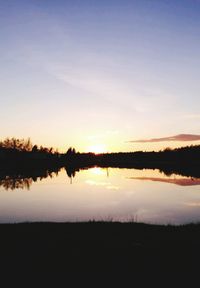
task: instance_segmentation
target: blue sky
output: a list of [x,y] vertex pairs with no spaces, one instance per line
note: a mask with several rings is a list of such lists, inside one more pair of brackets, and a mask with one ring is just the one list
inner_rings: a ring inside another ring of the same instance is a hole
[[200,134],[200,86],[199,82],[200,68],[200,1],[142,1],[39,1],[0,0],[0,54],[1,128],[0,137],[12,136],[30,138],[36,143],[65,149],[71,145],[84,152],[94,145],[104,145],[108,151],[150,149],[159,149],[164,146],[178,146],[183,143],[145,143],[141,144],[127,143],[128,140],[166,137],[183,133]]

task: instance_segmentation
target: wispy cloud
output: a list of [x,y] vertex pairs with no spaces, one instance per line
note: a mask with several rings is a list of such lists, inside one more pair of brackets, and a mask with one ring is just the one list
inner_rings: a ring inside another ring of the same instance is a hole
[[143,143],[160,142],[177,141],[200,141],[200,135],[188,134],[180,134],[178,135],[172,136],[160,138],[145,139],[137,140],[133,140],[127,142],[134,143]]
[[200,119],[200,114],[186,114],[188,115],[184,115],[183,118],[188,119]]

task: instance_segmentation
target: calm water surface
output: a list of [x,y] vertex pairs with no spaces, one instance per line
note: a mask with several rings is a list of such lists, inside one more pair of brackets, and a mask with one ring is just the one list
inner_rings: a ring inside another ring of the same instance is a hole
[[46,178],[40,179],[26,179],[18,181],[14,181],[10,178],[0,182],[0,222],[48,221],[78,221],[99,220],[112,221],[110,220],[127,221],[135,221],[149,223],[176,224],[200,221],[200,179],[195,179],[177,175],[167,176],[157,170],[143,169],[145,170],[109,168],[107,169],[97,168],[93,168],[86,170],[80,170],[73,179],[68,177],[65,169],[61,169],[58,175],[54,174]]

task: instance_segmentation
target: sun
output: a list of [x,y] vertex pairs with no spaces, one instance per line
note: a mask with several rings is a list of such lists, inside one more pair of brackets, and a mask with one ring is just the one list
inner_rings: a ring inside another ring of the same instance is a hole
[[103,144],[95,144],[90,146],[87,148],[88,153],[89,152],[91,152],[97,154],[106,153],[106,146]]

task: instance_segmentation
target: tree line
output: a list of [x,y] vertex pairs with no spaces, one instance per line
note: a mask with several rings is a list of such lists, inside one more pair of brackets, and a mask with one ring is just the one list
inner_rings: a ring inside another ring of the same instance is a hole
[[41,146],[35,145],[33,145],[30,139],[31,138],[24,139],[23,137],[22,139],[11,137],[13,138],[7,138],[4,140],[0,141],[0,151],[6,150],[9,151],[11,150],[17,152],[37,152],[53,154],[58,154],[58,150],[56,148],[56,150],[52,147],[49,148]]

